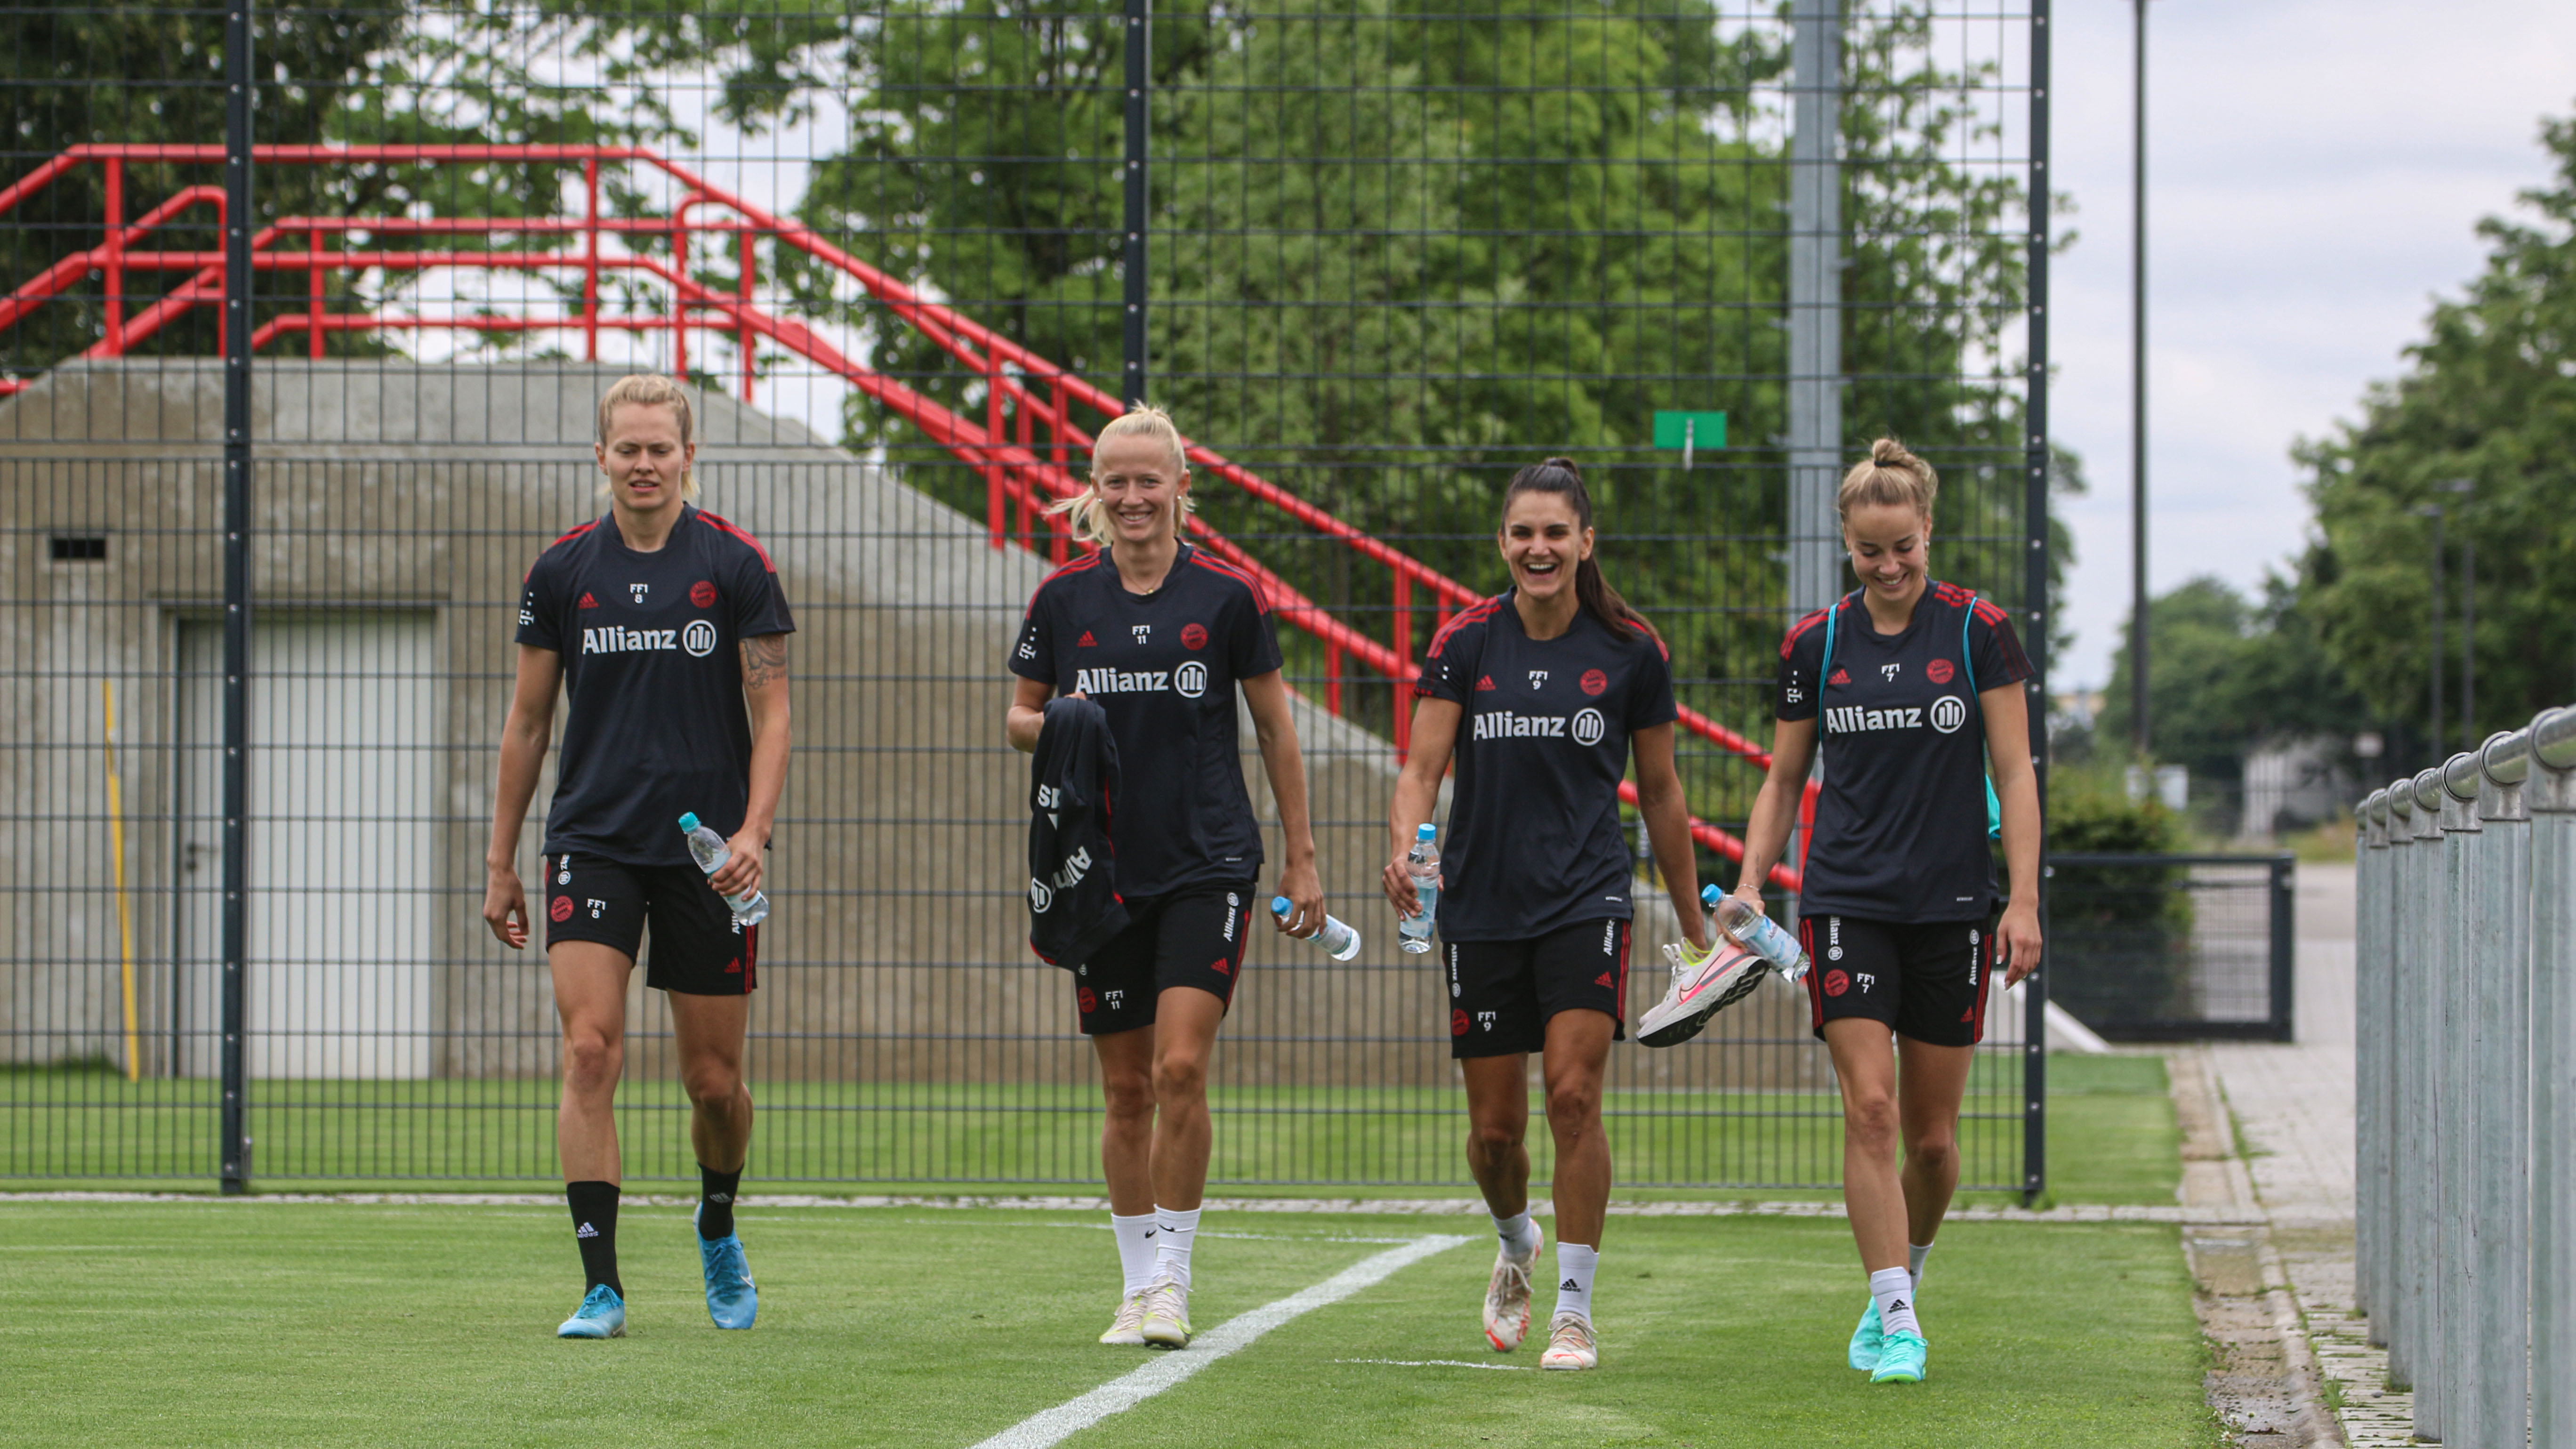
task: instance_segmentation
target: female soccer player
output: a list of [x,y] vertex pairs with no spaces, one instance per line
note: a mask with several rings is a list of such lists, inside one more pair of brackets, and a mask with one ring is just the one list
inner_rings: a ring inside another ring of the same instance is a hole
[[1672,739],[1677,712],[1665,649],[1651,627],[1606,584],[1596,560],[1591,501],[1573,462],[1556,457],[1518,472],[1507,489],[1498,541],[1513,587],[1458,614],[1434,639],[1419,680],[1410,749],[1389,814],[1394,853],[1383,873],[1385,893],[1402,916],[1421,909],[1404,861],[1455,753],[1457,774],[1435,921],[1447,972],[1453,1057],[1462,1062],[1470,1113],[1467,1162],[1490,1208],[1501,1243],[1482,1309],[1486,1335],[1497,1351],[1516,1348],[1529,1328],[1531,1276],[1542,1238],[1528,1211],[1526,1054],[1542,1051],[1548,1123],[1555,1142],[1559,1287],[1542,1368],[1590,1369],[1599,1362],[1590,1301],[1612,1173],[1600,1113],[1609,1044],[1622,1037],[1634,881],[1616,798],[1633,746],[1643,816],[1674,907],[1695,947],[1708,944]]
[[[527,574],[518,622],[516,684],[503,736],[483,916],[504,944],[523,949],[531,927],[514,857],[549,739],[559,687],[570,694],[558,779],[543,839],[548,955],[563,1034],[563,1089],[557,1135],[588,1291],[560,1337],[621,1337],[626,1313],[614,1248],[622,1161],[611,1108],[623,1061],[625,989],[649,921],[652,944],[646,984],[667,992],[704,1188],[696,1222],[708,1308],[717,1328],[750,1328],[758,1301],[732,1217],[754,1115],[742,1072],[748,993],[755,988],[758,928],[739,925],[720,895],[755,891],[786,772],[790,738],[786,637],[795,627],[769,557],[746,532],[695,505],[693,418],[686,390],[664,376],[626,376],[600,399],[596,451],[611,509],[547,547]],[[693,864],[677,819],[690,811],[729,839],[730,858],[711,879]]]
[[[1849,1364],[1880,1382],[1921,1382],[1928,1349],[1915,1309],[1915,1288],[1959,1176],[1955,1126],[1987,1005],[1987,957],[2015,983],[2038,965],[2037,862],[2041,823],[2022,682],[2033,674],[2004,609],[1926,575],[1937,474],[1895,440],[1881,439],[1841,483],[1837,505],[1859,590],[1792,626],[1782,644],[1773,763],[1751,813],[1737,895],[1761,910],[1760,883],[1781,854],[1822,731],[1831,744],[1799,901],[1801,941],[1815,963],[1808,977],[1816,1034],[1828,1043],[1845,1102],[1845,1197],[1872,1298],[1849,1347]],[[2011,891],[2000,921],[1989,836],[1987,770],[1997,793]]]
[[1294,907],[1278,928],[1303,937],[1321,929],[1325,912],[1307,810],[1307,787],[1267,597],[1254,580],[1183,541],[1182,518],[1192,508],[1181,436],[1163,411],[1141,405],[1097,434],[1088,489],[1058,507],[1100,551],[1063,566],[1037,587],[1009,663],[1018,678],[1005,725],[1012,746],[1035,751],[1056,693],[1092,698],[1106,713],[1123,780],[1109,828],[1116,881],[1130,924],[1074,968],[1079,1022],[1100,1060],[1106,1109],[1101,1146],[1125,1288],[1103,1343],[1184,1346],[1190,1339],[1191,1255],[1212,1144],[1205,1086],[1214,1039],[1237,983],[1256,902],[1263,846],[1242,777],[1234,696],[1238,687],[1250,711],[1288,855],[1276,888]]

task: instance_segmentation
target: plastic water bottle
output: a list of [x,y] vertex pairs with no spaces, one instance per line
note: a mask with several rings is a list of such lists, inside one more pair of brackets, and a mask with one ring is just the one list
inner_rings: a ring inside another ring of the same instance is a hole
[[[730,853],[726,839],[701,823],[693,812],[681,816],[678,823],[686,836],[690,853],[703,872],[711,877],[729,861]],[[755,889],[748,897],[724,896],[736,921],[745,926],[758,925],[770,911],[764,894]]]
[[1717,928],[1736,943],[1771,963],[1786,980],[1800,981],[1811,965],[1810,958],[1789,931],[1747,902],[1711,884],[1703,888],[1702,902],[1713,912]]
[[1431,939],[1439,891],[1439,855],[1435,846],[1436,828],[1430,822],[1418,826],[1416,841],[1406,854],[1407,872],[1415,887],[1420,908],[1418,913],[1401,919],[1399,925],[1401,950],[1409,954],[1426,954],[1432,949]]
[[[1327,914],[1321,931],[1313,939],[1334,961],[1347,961],[1353,958],[1361,948],[1361,937],[1356,929],[1337,918]],[[1270,904],[1271,912],[1282,921],[1288,919],[1294,904],[1285,896],[1274,896]]]

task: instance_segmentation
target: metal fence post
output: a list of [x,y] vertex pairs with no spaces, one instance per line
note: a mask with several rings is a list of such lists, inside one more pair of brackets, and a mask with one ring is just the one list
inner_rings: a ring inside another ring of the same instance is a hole
[[2383,1198],[2379,1150],[2385,1126],[2382,1085],[2389,1070],[2376,1040],[2382,1025],[2379,1003],[2384,965],[2380,953],[2379,918],[2390,854],[2387,840],[2386,791],[2381,788],[2365,798],[2355,811],[2360,846],[2356,863],[2355,930],[2356,1188],[2355,1239],[2355,1304],[2366,1317],[2372,1339],[2379,1342],[2385,1299],[2379,1290]]
[[2479,774],[2476,757],[2461,752],[2442,766],[2438,805],[2443,834],[2439,974],[2435,987],[2440,1025],[2439,1202],[2438,1361],[2437,1425],[2445,1439],[2467,1445],[2485,1444],[2483,1408],[2473,1390],[2486,1347],[2475,1336],[2476,1304],[2483,1290],[2471,1236],[2473,1181],[2480,1107],[2474,1087],[2477,960],[2470,925],[2477,909],[2476,878],[2483,829],[2474,806]]
[[[2411,917],[2409,892],[2416,861],[2411,784],[2401,780],[2388,787],[2383,805],[2390,858],[2384,877],[2386,905],[2375,915],[2386,926],[2379,945],[2384,970],[2379,1001],[2380,1028],[2377,1039],[2388,1071],[2380,1157],[2390,1163],[2405,1160],[2410,1149],[2417,1061],[2408,1046],[2407,988],[2412,979],[2407,933]],[[2391,1172],[2383,1179],[2380,1248],[2382,1293],[2373,1317],[2388,1351],[2391,1382],[2402,1385],[2411,1377],[2411,1356],[2406,1335],[2412,1304],[2408,1294],[2407,1255],[2412,1245],[2414,1180]]]
[[[2024,258],[2028,291],[2025,492],[2026,563],[2024,581],[2027,627],[2023,640],[2034,672],[2027,684],[2031,718],[2047,718],[2049,665],[2046,607],[2049,573],[2048,327],[2050,218],[2050,61],[2049,0],[2032,0],[2030,25],[2031,65],[2029,112],[2031,139],[2028,182],[2030,234]],[[2046,1182],[2046,1015],[2050,983],[2045,954],[2040,969],[2028,978],[2023,1059],[2024,1130],[2023,1173],[2025,1203],[2037,1199]],[[2047,845],[2043,830],[2038,873],[2043,940],[2052,930]],[[2048,797],[2048,757],[2045,749],[2034,749],[2033,760],[2038,797],[2044,805]]]
[[224,255],[224,643],[222,799],[221,1030],[220,1179],[223,1194],[246,1193],[250,1171],[245,1072],[249,741],[248,693],[251,612],[248,536],[251,526],[253,298],[253,98],[253,0],[236,0],[228,13],[225,56],[226,96]]
[[[2431,1168],[2438,1143],[2437,1117],[2441,1100],[2438,1056],[2439,884],[2442,874],[2442,835],[2437,813],[2438,773],[2427,768],[2410,782],[2413,871],[2400,907],[2406,915],[2401,967],[2404,973],[2401,1050],[2410,1060],[2406,1161]],[[2418,1423],[2422,1422],[2424,1395],[2438,1375],[2437,1343],[2432,1320],[2437,1283],[2438,1173],[2428,1170],[2417,1174],[2409,1195],[2406,1243],[2402,1256],[2405,1279],[2406,1381],[2416,1390]]]
[[2576,1443],[2576,885],[2576,708],[2547,711],[2530,725],[2533,768],[2524,794],[2531,814],[2531,1055],[2532,1059],[2530,1213],[2531,1436],[2534,1446]]
[[2524,1445],[2528,1396],[2528,1183],[2530,820],[2525,801],[2529,737],[2500,732],[2474,755],[2480,764],[2477,809],[2483,825],[2472,932],[2477,1029],[2473,1091],[2480,1131],[2475,1142],[2473,1235],[2479,1296],[2472,1334],[2479,1344],[2476,1380],[2468,1388],[2490,1443]]
[[1125,73],[1123,175],[1124,265],[1121,401],[1131,406],[1147,399],[1149,350],[1148,320],[1150,90],[1152,81],[1151,0],[1125,0]]
[[2269,876],[2269,988],[2272,1040],[2287,1043],[2295,1039],[2295,856],[2285,852],[2272,861]]

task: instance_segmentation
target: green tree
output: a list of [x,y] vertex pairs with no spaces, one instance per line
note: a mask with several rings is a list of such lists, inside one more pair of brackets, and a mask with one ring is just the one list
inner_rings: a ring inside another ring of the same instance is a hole
[[[2403,722],[2410,740],[2389,761],[2400,765],[2440,752],[2422,743],[2427,694],[2431,576],[2430,523],[2416,510],[2435,503],[2450,509],[2449,541],[2475,543],[2477,733],[2520,726],[2540,709],[2576,697],[2576,512],[2567,505],[2576,488],[2576,351],[2576,120],[2545,121],[2541,138],[2555,165],[2552,181],[2522,196],[2537,222],[2489,218],[2478,229],[2490,245],[2486,265],[2461,298],[2437,303],[2402,375],[2365,395],[2361,421],[2299,446],[2296,456],[2314,475],[2306,490],[2316,512],[2316,535],[2300,564],[2301,605],[2315,618],[2324,648],[2384,721]],[[2460,558],[2449,559],[2445,668],[2458,668]],[[2475,485],[2468,501],[2441,486],[2454,479]],[[2456,722],[2460,699],[2454,686],[2445,702]]]
[[[2243,759],[2250,750],[2296,736],[2350,737],[2367,719],[2367,708],[2333,657],[2320,647],[2314,622],[2304,610],[2295,583],[2276,577],[2267,580],[2263,599],[2251,602],[2222,580],[2203,575],[2153,599],[2149,611],[2151,752],[2158,761],[2185,765],[2196,779],[2241,782]],[[2112,676],[2095,734],[2106,755],[2122,760],[2132,731],[2131,652],[2125,643],[2114,652]]]

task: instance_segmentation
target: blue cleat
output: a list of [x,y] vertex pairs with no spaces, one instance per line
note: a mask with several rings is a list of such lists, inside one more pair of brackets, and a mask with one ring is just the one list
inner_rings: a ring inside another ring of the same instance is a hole
[[560,1325],[557,1331],[558,1338],[575,1339],[605,1339],[624,1336],[626,1315],[622,1299],[616,1290],[605,1284],[592,1286],[573,1316]]
[[[705,1280],[706,1302],[714,1325],[720,1329],[748,1329],[754,1325],[758,1306],[757,1290],[748,1270],[743,1244],[737,1234],[715,1239],[698,1238]],[[693,1212],[693,1233],[696,1218]]]
[[1874,1372],[1879,1366],[1883,1348],[1882,1323],[1874,1296],[1850,1339],[1847,1361],[1851,1369],[1866,1373]]
[[1925,1339],[1915,1333],[1899,1331],[1884,1336],[1880,1361],[1871,1378],[1872,1383],[1919,1383],[1925,1380],[1928,1346]]

